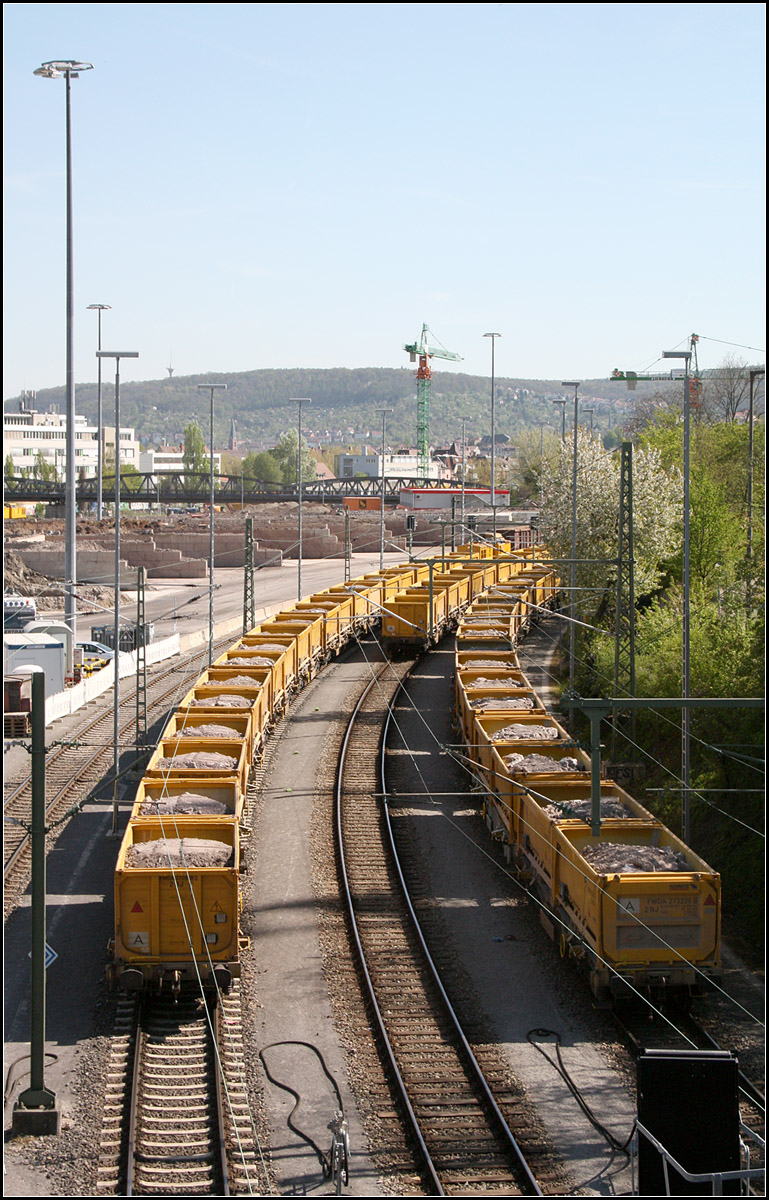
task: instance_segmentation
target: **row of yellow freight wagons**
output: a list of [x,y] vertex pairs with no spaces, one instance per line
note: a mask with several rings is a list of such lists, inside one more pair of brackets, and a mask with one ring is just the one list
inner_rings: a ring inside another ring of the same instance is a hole
[[455,670],[457,726],[486,795],[486,821],[493,835],[504,843],[506,856],[544,903],[543,922],[565,953],[582,961],[596,997],[674,990],[697,992],[720,978],[720,878],[709,866],[613,780],[600,780],[601,834],[595,838],[590,825],[592,794],[589,757],[546,710],[520,667],[508,630],[500,636],[499,623],[461,624],[458,637]]
[[[408,563],[320,591],[261,622],[215,660],[185,695],[164,729],[140,782],[115,873],[115,936],[110,977],[129,989],[169,981],[174,987],[199,975],[204,983],[226,987],[240,969],[239,913],[240,827],[251,766],[275,720],[281,716],[292,693],[304,685],[331,656],[360,631],[379,620],[382,608],[406,589],[423,586],[431,571],[427,563]],[[485,548],[475,554],[491,557]]]
[[488,597],[482,604],[487,609],[492,602],[491,597],[499,596],[501,604],[506,604],[510,597],[527,597],[545,607],[553,605],[558,583],[551,567],[536,564],[534,550],[513,554],[511,543],[500,541],[497,546],[475,545],[462,546],[453,554],[434,561],[432,571],[428,567],[420,578],[386,602],[382,620],[382,640],[388,646],[425,646],[436,643],[449,630],[461,622],[475,619],[478,596]]
[[289,697],[315,674],[321,665],[357,633],[377,619],[381,600],[415,581],[420,569],[407,565],[320,592],[263,621],[216,659],[184,696],[160,737],[139,785],[114,876],[116,929],[110,977],[128,989],[167,982],[176,987],[200,974],[202,982],[225,988],[240,969],[239,908],[240,826],[251,767],[273,722],[283,713]]

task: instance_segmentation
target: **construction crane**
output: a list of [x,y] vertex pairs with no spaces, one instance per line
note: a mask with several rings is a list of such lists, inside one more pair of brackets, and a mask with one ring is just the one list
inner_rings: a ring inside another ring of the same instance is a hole
[[409,354],[411,363],[419,360],[419,366],[416,374],[417,380],[417,437],[418,471],[423,478],[428,477],[429,463],[429,444],[431,372],[430,359],[434,357],[454,361],[462,361],[462,356],[446,349],[428,344],[427,335],[431,332],[426,324],[423,324],[420,340],[412,344],[405,344],[403,348]]
[[[691,353],[689,387],[690,406],[696,409],[702,404],[702,381],[697,358],[697,345],[700,337],[693,333],[689,339],[689,346]],[[611,376],[612,380],[626,380],[628,390],[635,390],[637,382],[654,381],[666,381],[683,378],[685,374],[684,369],[675,369],[666,373],[644,374],[639,374],[630,371],[624,372],[614,368]]]

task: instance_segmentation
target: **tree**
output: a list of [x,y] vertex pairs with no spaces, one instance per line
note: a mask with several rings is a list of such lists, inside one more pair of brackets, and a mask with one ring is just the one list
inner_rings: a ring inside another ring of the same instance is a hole
[[5,461],[4,471],[5,479],[12,479],[15,475],[15,470],[11,454],[8,454]]
[[675,387],[666,386],[651,393],[638,395],[635,400],[632,415],[626,425],[628,433],[633,434],[643,431],[648,427],[663,423],[667,426],[674,426],[682,423],[684,402],[682,385],[677,383]]
[[[682,479],[677,467],[665,469],[657,449],[635,449],[633,465],[635,589],[637,598],[654,591],[662,580],[662,563],[679,548],[682,528]],[[614,559],[617,554],[617,527],[619,507],[619,455],[606,451],[600,442],[580,430],[578,436],[576,557],[583,560]],[[544,462],[542,526],[546,543],[556,557],[570,558],[572,530],[572,454],[570,446],[562,443],[556,463]],[[616,567],[609,563],[577,563],[576,587],[597,589],[595,611],[616,583]]]
[[736,419],[738,410],[747,404],[749,396],[749,367],[745,361],[729,353],[709,376],[705,382],[705,395],[704,399],[707,410],[717,421],[732,422]]
[[183,467],[185,472],[202,474],[210,471],[210,465],[206,450],[204,438],[197,421],[193,420],[186,425],[184,432]]
[[39,449],[34,460],[32,471],[33,478],[45,481],[55,481],[57,478],[57,472],[55,466],[47,461],[43,454]]
[[[282,435],[278,443],[270,453],[278,464],[280,469],[282,482],[288,484],[295,484],[297,480],[298,436],[297,431],[291,430],[287,433]],[[308,448],[303,437],[302,442],[302,480],[314,480],[316,476],[315,461]]]
[[241,470],[244,479],[253,479],[267,483],[276,483],[281,482],[281,467],[271,452],[267,451],[247,455],[242,461]]
[[527,430],[516,439],[517,459],[513,480],[516,490],[515,503],[522,505],[532,504],[538,508],[540,500],[539,490],[543,463],[546,459],[551,463],[551,467],[556,463],[560,450],[560,438],[551,430],[546,433],[542,430]]

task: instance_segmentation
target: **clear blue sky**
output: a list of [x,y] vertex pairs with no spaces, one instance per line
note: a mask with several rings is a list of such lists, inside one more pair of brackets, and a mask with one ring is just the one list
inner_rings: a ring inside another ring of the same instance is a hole
[[[65,86],[32,75],[44,60],[78,58],[95,66],[72,84],[75,218],[75,372],[77,382],[95,380],[96,315],[85,306],[105,302],[104,347],[140,351],[139,361],[123,363],[122,379],[160,378],[171,358],[177,375],[292,367],[407,366],[402,346],[427,322],[443,344],[465,356],[458,369],[490,373],[489,330],[503,334],[496,350],[497,374],[539,378],[606,377],[614,366],[640,370],[691,333],[758,348],[764,347],[764,8],[757,4],[5,4],[5,396],[65,383]],[[702,341],[700,366],[715,366],[729,347]],[[761,353],[733,350],[748,361],[764,361]]]

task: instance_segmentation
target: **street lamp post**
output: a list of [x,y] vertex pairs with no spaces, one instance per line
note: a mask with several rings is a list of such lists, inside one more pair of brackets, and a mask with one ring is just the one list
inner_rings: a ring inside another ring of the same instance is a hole
[[139,358],[138,352],[119,352],[98,350],[96,355],[100,358],[115,358],[115,526],[114,603],[114,649],[113,666],[114,670],[113,719],[113,753],[114,771],[113,814],[111,834],[116,835],[118,831],[119,742],[119,688],[120,560],[120,395],[119,391],[121,358]]
[[214,597],[214,419],[214,390],[227,390],[227,384],[206,384],[197,386],[199,391],[208,391],[210,395],[210,452],[209,475],[209,645],[208,664],[210,669],[213,663]]
[[575,632],[576,554],[577,528],[577,497],[578,427],[578,390],[580,385],[579,381],[562,381],[561,387],[574,387],[573,461],[572,468],[572,504],[571,559],[570,638],[570,662],[569,666],[570,692],[574,696],[575,670]]
[[466,473],[466,420],[463,418],[462,425],[462,480],[461,503],[461,514],[462,544],[465,544],[465,537],[466,533],[465,529],[466,515],[465,501]]
[[551,402],[555,405],[562,405],[562,432],[561,439],[565,444],[565,408],[567,401],[564,399],[559,399]]
[[72,183],[71,104],[71,78],[77,78],[81,72],[91,69],[93,64],[71,60],[46,62],[34,71],[35,75],[50,79],[65,78],[66,90],[66,474],[65,497],[65,621],[71,629],[73,647],[76,642],[76,587],[77,581],[76,558],[76,478],[75,455],[75,406],[73,328],[73,238]]
[[495,339],[502,335],[498,333],[484,333],[484,337],[491,338],[491,489],[493,532],[494,541],[496,539],[496,507],[495,484]]
[[[689,374],[691,351],[662,351],[662,359],[682,359],[684,363],[684,428],[683,499],[683,610],[682,633],[682,698],[687,699],[690,694],[690,378]],[[689,708],[685,705],[682,710],[682,754],[681,758],[682,792],[682,838],[687,844],[690,839],[690,723]]]
[[[101,357],[97,356],[98,360],[97,420],[97,436],[98,440],[97,459],[97,520],[101,522],[103,515],[102,487],[103,467],[103,449],[102,444],[103,440],[102,423],[102,368]],[[98,338],[97,349],[101,352],[101,321],[102,311],[111,309],[111,305],[101,304],[92,304],[87,306],[88,310],[96,310],[98,314]]]
[[386,415],[394,410],[387,408],[380,408],[375,411],[382,413],[382,434],[381,467],[380,512],[380,564],[379,569],[381,573],[384,569],[384,548],[385,540],[384,536],[385,522],[384,518],[385,508],[385,449],[386,427]]
[[589,433],[591,440],[593,435],[593,418],[594,408],[584,408],[583,413],[587,415],[588,413],[590,416],[590,424]]
[[[544,498],[544,430],[546,423],[540,422],[540,477],[539,496],[540,518],[540,524]],[[549,424],[547,428],[553,428]]]
[[303,548],[303,507],[302,502],[303,498],[302,475],[302,404],[313,402],[307,397],[300,398],[290,398],[290,403],[298,403],[298,438],[297,461],[298,491],[298,559],[297,582],[297,597],[300,602],[302,598],[302,570]]

